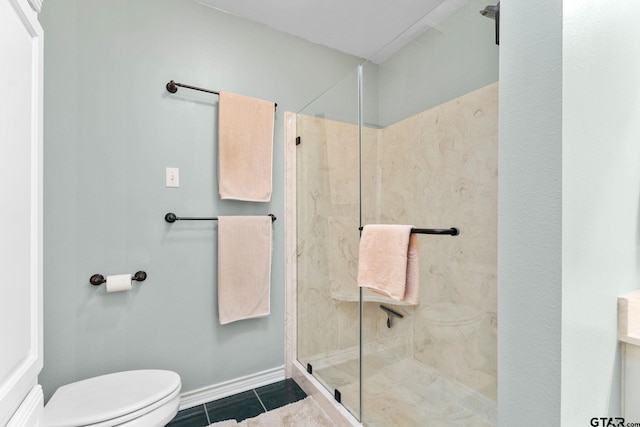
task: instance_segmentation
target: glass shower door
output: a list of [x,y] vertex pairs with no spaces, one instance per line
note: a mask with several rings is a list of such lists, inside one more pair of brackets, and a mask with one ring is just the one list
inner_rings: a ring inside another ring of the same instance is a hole
[[360,368],[359,361],[359,326],[360,322],[359,293],[356,283],[357,255],[359,240],[359,148],[357,72],[355,71],[297,114],[297,132],[301,140],[296,149],[297,181],[297,268],[298,272],[297,295],[298,304],[297,329],[297,357],[299,362],[359,419]]

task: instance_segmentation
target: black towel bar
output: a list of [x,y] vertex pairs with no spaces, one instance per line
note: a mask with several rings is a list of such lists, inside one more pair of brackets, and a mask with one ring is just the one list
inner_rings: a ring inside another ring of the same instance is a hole
[[[201,88],[197,87],[176,82],[172,80],[166,84],[166,88],[168,92],[172,93],[176,93],[179,87],[210,93],[217,95],[221,94],[220,93],[219,91],[215,91]],[[274,103],[274,107],[277,108],[277,103]]]
[[[218,220],[218,217],[179,217],[175,215],[177,214],[171,213],[167,213],[164,218],[166,222],[171,223],[181,220]],[[273,214],[268,214],[269,218],[270,216],[272,220],[272,222],[277,220],[276,216]]]
[[[456,236],[460,234],[459,229],[454,227],[446,229],[437,229],[417,228],[413,228],[411,231],[412,234],[424,234],[443,235],[447,235]],[[359,230],[362,231],[364,227],[359,227]]]

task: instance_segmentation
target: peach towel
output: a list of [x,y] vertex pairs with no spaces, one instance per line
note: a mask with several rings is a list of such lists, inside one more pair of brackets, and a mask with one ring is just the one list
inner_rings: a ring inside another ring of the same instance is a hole
[[272,182],[273,143],[275,111],[275,103],[222,91],[219,94],[219,123],[218,127],[219,161],[219,194],[222,199],[231,199],[258,202],[267,202],[271,200]]
[[359,247],[358,278],[358,285],[387,296],[395,300],[414,305],[418,303],[419,279],[418,241],[415,235],[411,234],[412,226],[408,225],[393,225],[381,224],[364,226]]
[[266,316],[270,313],[271,242],[272,238],[272,221],[270,217],[266,216],[222,216],[218,218],[218,308],[220,324],[225,324],[244,319]]

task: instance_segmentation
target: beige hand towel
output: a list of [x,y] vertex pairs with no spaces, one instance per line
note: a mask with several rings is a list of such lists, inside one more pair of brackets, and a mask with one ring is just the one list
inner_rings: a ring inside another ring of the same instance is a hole
[[387,296],[397,301],[413,304],[418,304],[419,276],[418,242],[416,236],[411,233],[412,225],[364,225],[359,247],[358,278],[358,285]]
[[[325,279],[329,282],[331,298],[338,301],[357,302],[361,299],[358,287],[353,285],[357,283],[358,269],[358,255],[360,236],[358,231],[359,217],[353,216],[333,216],[327,218],[327,227],[328,243],[324,249],[325,258],[328,266],[328,277]],[[373,302],[390,303],[389,297],[376,293],[365,288],[362,293],[362,300],[366,302]],[[395,305],[407,305],[407,303],[399,301]],[[323,250],[315,248],[311,250]]]
[[220,324],[227,324],[238,320],[265,316],[270,313],[270,293],[272,222],[270,216],[222,216],[218,218],[218,307]]
[[222,91],[219,95],[219,122],[218,126],[219,148],[219,194],[222,199],[231,199],[258,202],[267,202],[271,200],[272,185],[273,137],[274,129],[275,103]]

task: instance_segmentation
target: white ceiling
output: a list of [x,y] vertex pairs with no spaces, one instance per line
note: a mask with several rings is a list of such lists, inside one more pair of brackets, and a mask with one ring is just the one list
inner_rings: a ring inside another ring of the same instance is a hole
[[433,27],[471,0],[197,0],[206,5],[263,24],[273,28],[380,64],[412,39]]

